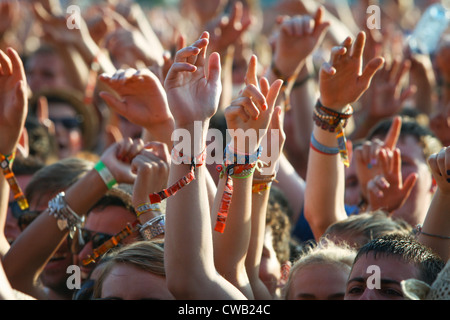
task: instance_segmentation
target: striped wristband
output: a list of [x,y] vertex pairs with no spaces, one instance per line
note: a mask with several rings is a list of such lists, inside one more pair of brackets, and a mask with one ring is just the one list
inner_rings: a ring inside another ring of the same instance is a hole
[[94,166],[94,168],[97,171],[104,182],[108,189],[108,190],[115,186],[117,183],[117,182],[114,177],[110,171],[101,160]]

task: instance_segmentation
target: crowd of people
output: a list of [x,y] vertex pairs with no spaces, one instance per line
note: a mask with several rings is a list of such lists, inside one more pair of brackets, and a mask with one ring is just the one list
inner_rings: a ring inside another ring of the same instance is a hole
[[[445,1],[429,0],[330,1],[324,0],[254,0],[104,1],[0,0],[0,188],[0,299],[83,300],[102,299],[223,300],[450,300],[450,10]],[[447,25],[425,52],[412,45],[411,39],[437,19]]]

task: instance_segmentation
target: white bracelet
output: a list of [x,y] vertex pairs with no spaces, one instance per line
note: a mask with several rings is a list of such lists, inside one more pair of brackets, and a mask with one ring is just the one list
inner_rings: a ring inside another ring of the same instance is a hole
[[114,177],[110,171],[102,161],[98,161],[94,168],[97,171],[104,182],[108,189],[110,189],[116,185],[118,183],[117,182]]

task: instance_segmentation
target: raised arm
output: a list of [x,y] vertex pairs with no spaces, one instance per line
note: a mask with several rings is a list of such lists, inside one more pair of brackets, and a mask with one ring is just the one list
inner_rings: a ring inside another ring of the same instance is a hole
[[[250,245],[250,238],[255,230],[253,224],[252,177],[257,165],[259,148],[268,128],[273,112],[276,99],[281,86],[281,80],[275,82],[269,87],[267,80],[263,77],[258,84],[256,72],[257,60],[256,56],[251,57],[246,77],[246,86],[239,97],[237,97],[225,111],[225,115],[231,140],[225,151],[223,169],[219,183],[215,204],[212,213],[213,217],[219,215],[214,238],[214,251],[216,270],[244,293],[249,298],[253,298],[254,294],[246,272],[247,262],[247,252],[253,249]],[[222,207],[227,203],[223,201],[224,192],[229,192],[231,197],[231,203],[228,211]],[[248,155],[248,161],[238,161],[243,155]],[[249,140],[246,144],[246,136]],[[263,225],[266,219],[262,219]],[[257,239],[262,241],[263,237]]]
[[[212,53],[206,62],[206,53],[210,35],[205,31],[198,40],[191,45],[178,51],[173,64],[167,75],[165,82],[169,105],[175,121],[175,130],[182,136],[183,142],[174,146],[173,153],[180,157],[182,151],[186,161],[176,161],[172,158],[169,176],[169,182],[170,186],[184,177],[190,182],[186,184],[173,195],[167,198],[166,217],[165,250],[165,258],[166,278],[169,289],[176,299],[216,299],[245,298],[237,288],[232,285],[217,273],[214,265],[212,229],[205,176],[207,170],[201,158],[206,146],[206,137],[210,119],[217,110],[221,91],[220,74],[220,56],[216,53]],[[196,157],[198,166],[192,162]],[[184,138],[190,142],[185,143]]]
[[[24,130],[24,125],[28,108],[26,85],[26,79],[22,62],[17,52],[13,48],[8,48],[6,53],[0,50],[0,64],[1,68],[0,77],[0,151],[2,167],[2,172],[0,175],[0,231],[0,259],[9,250],[9,244],[4,233],[10,189],[10,186],[4,174],[9,176],[12,163],[6,163],[13,160],[20,138]],[[19,197],[21,191],[16,189],[15,197]]]
[[[133,183],[135,178],[130,169],[130,161],[141,150],[143,145],[142,141],[135,141],[125,140],[120,143],[112,145],[102,155],[98,164],[70,187],[65,192],[54,197],[49,203],[49,207],[38,216],[24,231],[16,240],[11,248],[5,256],[3,260],[5,271],[14,288],[36,297],[45,298],[36,282],[45,265],[68,235],[70,230],[75,230],[81,226],[81,219],[96,202],[116,183]],[[118,159],[130,159],[127,163]]]
[[333,48],[330,63],[325,63],[321,68],[319,77],[320,99],[315,111],[316,121],[311,138],[311,147],[308,161],[307,182],[305,194],[305,217],[309,223],[316,240],[320,237],[329,225],[347,217],[344,205],[345,177],[344,172],[344,164],[342,160],[346,161],[346,151],[345,136],[342,132],[345,121],[351,114],[352,110],[349,104],[357,101],[370,84],[372,77],[385,61],[381,58],[373,58],[362,71],[362,57],[365,41],[365,32],[360,32],[354,41],[349,37],[338,47]]
[[99,80],[113,90],[120,97],[117,97],[109,92],[101,91],[100,95],[112,110],[125,117],[131,122],[144,128],[143,139],[145,142],[152,141],[159,141],[169,146],[172,144],[171,137],[174,127],[174,121],[168,105],[166,93],[162,84],[156,75],[148,69],[143,69],[138,71],[134,69],[128,69],[115,72],[113,75],[104,74],[100,75]]
[[450,257],[450,173],[450,147],[444,147],[440,152],[432,155],[428,158],[428,163],[432,171],[433,176],[438,186],[425,219],[418,238],[420,242],[430,247],[446,262]]

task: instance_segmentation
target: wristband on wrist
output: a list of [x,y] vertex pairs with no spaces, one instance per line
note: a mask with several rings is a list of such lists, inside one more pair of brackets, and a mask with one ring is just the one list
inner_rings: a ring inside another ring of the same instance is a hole
[[339,148],[329,147],[326,146],[318,142],[315,138],[313,134],[311,136],[310,147],[317,152],[327,155],[335,155],[339,153]]
[[18,204],[21,210],[25,210],[29,208],[28,202],[21,188],[18,183],[16,178],[12,170],[12,164],[15,158],[15,151],[10,155],[6,156],[0,153],[0,166],[3,172],[4,176],[8,183],[14,196],[14,199]]
[[138,217],[144,213],[156,211],[161,212],[161,204],[159,203],[152,203],[148,202],[140,205],[135,208],[137,218]]
[[94,168],[97,171],[104,182],[108,189],[110,189],[116,185],[118,183],[117,182],[114,177],[110,171],[102,161],[98,161]]

